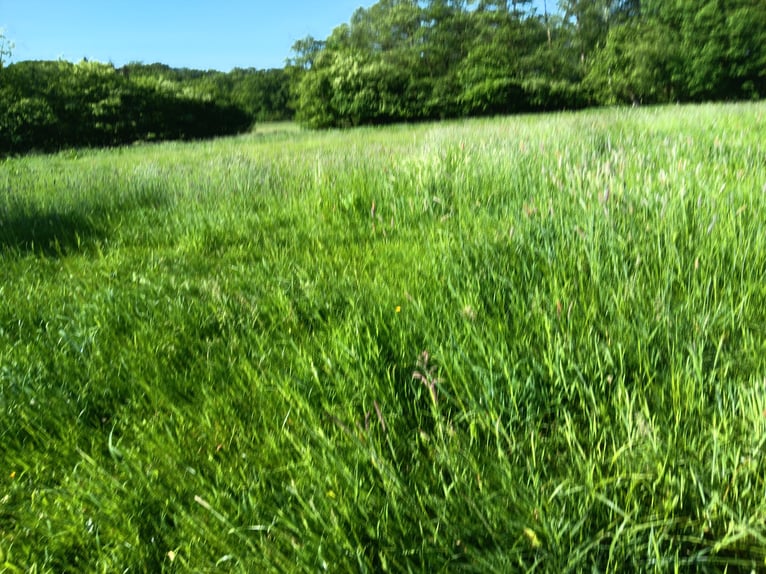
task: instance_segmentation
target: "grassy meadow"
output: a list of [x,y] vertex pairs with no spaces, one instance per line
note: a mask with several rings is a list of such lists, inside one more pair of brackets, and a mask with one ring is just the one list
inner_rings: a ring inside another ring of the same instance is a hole
[[596,111],[317,133],[276,125],[239,138],[5,159],[0,168],[0,572],[745,572],[766,570],[766,103]]

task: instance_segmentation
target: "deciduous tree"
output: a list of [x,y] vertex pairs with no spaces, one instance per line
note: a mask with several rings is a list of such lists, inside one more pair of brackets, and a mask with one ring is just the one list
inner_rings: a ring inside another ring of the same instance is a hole
[[12,56],[14,46],[12,42],[8,40],[2,30],[0,30],[0,71],[4,66],[5,62]]

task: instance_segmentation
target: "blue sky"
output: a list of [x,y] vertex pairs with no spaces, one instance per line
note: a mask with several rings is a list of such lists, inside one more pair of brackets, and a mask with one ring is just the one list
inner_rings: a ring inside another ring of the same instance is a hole
[[293,43],[309,34],[321,39],[326,38],[335,26],[348,21],[356,8],[373,6],[374,1],[355,0],[51,0],[0,0],[0,28],[15,45],[12,61],[63,59],[76,62],[84,58],[121,65],[134,61],[149,63],[160,62],[171,66],[228,71],[235,67],[271,68],[283,66]]
[[[176,67],[228,71],[235,67],[264,69],[283,66],[294,42],[309,35],[324,40],[336,26],[349,21],[356,8],[373,6],[375,0],[0,0],[0,29],[15,45],[12,61],[64,59],[70,61],[90,60],[108,62],[121,66],[130,62],[161,63]],[[549,7],[557,2],[548,0]]]

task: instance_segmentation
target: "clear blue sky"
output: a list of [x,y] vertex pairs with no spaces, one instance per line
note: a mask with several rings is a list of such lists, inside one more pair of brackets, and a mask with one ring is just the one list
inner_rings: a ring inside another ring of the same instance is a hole
[[293,42],[310,34],[319,39],[325,39],[335,26],[349,21],[356,8],[373,6],[374,1],[358,0],[0,0],[0,28],[15,45],[12,61],[62,59],[76,61],[86,58],[120,66],[132,61],[147,63],[160,62],[171,66],[228,71],[235,67],[273,68],[283,66]]

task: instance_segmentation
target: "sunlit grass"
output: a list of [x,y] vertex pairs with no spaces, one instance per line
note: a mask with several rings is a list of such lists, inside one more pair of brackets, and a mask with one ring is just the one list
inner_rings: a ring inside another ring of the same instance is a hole
[[0,562],[7,571],[486,571],[745,571],[766,569],[766,233],[766,125],[764,104],[605,111],[318,133],[277,126],[237,138],[190,144],[165,144],[5,160],[0,167]]

